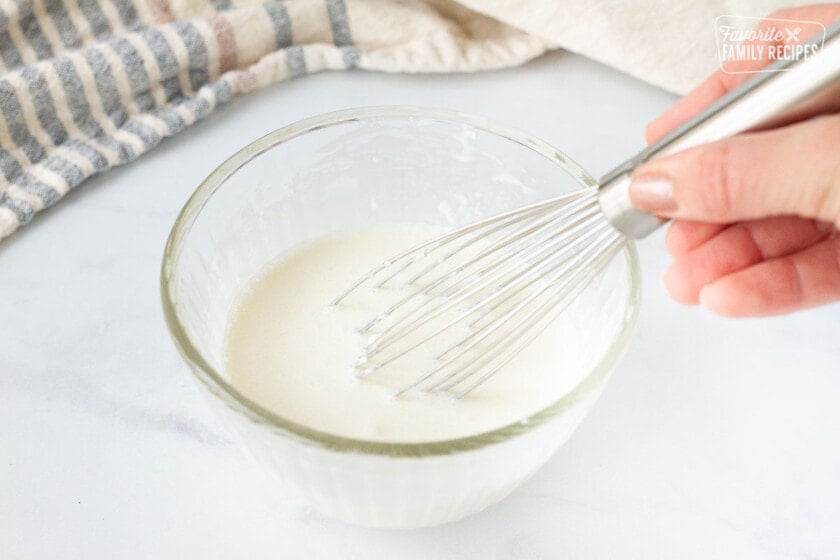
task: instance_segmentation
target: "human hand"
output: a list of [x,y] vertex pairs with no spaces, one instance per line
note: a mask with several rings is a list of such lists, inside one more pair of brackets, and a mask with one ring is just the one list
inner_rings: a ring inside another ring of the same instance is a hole
[[[723,316],[760,316],[781,314],[840,300],[840,164],[840,87],[835,87],[797,117],[802,120],[771,130],[743,134],[646,163],[635,172],[630,188],[631,202],[640,209],[674,220],[666,236],[666,246],[675,261],[662,278],[673,299],[688,305],[700,303]],[[647,139],[651,144],[748,78],[751,74],[728,74],[718,71],[648,126]],[[784,10],[769,17],[818,21],[827,24],[840,18],[840,3]],[[753,62],[748,69],[754,70],[767,64]]]

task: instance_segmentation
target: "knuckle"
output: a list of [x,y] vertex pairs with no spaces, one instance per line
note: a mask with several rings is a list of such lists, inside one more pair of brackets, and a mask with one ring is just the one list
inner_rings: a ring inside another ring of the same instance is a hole
[[816,123],[815,138],[816,142],[831,146],[833,146],[840,142],[840,115],[822,115],[814,118],[812,122]]
[[726,217],[732,214],[734,207],[734,198],[733,193],[738,185],[738,177],[734,170],[732,163],[732,150],[730,142],[724,141],[715,143],[700,149],[696,163],[696,175],[699,179],[697,195],[699,211],[708,216]]
[[[827,167],[824,175],[820,173],[819,184],[815,186],[806,211],[813,217],[840,225],[840,158],[830,158],[825,160]],[[814,121],[812,140],[815,146],[825,147],[831,153],[840,148],[840,115],[817,117]]]

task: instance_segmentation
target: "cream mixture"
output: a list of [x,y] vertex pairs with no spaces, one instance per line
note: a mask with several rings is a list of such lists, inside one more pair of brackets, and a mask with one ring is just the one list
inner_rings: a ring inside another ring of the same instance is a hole
[[[453,439],[492,430],[524,419],[558,400],[580,382],[592,365],[581,346],[580,323],[573,312],[563,314],[529,346],[488,381],[462,399],[454,402],[444,395],[410,393],[394,398],[393,392],[427,372],[432,362],[432,350],[420,349],[413,358],[401,361],[399,367],[384,368],[360,380],[353,369],[369,338],[358,334],[358,329],[383,309],[383,305],[396,301],[405,292],[384,290],[366,290],[332,308],[329,303],[362,275],[391,256],[441,233],[437,227],[423,224],[396,224],[317,240],[279,259],[248,287],[234,311],[227,336],[226,368],[232,383],[247,396],[281,416],[299,424],[336,435],[360,439],[396,442],[417,442]],[[437,344],[455,343],[459,334],[453,331]]]

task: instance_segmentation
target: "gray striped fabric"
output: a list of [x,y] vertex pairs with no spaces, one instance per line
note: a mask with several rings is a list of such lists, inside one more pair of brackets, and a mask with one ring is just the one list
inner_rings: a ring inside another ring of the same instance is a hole
[[275,1],[247,0],[0,0],[0,238],[7,236],[91,175],[130,161],[204,116],[236,95],[278,81],[326,69],[364,68],[391,71],[458,71],[500,67],[519,63],[543,52],[543,43],[510,27],[457,6],[455,2],[410,0],[397,3],[378,0],[299,0]]

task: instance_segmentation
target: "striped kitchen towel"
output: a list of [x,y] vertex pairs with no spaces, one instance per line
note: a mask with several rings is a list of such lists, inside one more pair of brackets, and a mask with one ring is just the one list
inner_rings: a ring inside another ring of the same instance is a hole
[[[130,161],[238,95],[275,82],[327,69],[361,68],[393,72],[441,72],[482,70],[516,65],[558,46],[590,56],[661,86],[683,92],[717,65],[711,22],[722,12],[761,16],[784,0],[712,0],[686,3],[675,0],[617,2],[607,0],[0,0],[0,240],[93,174]],[[684,37],[701,38],[684,47]]]

